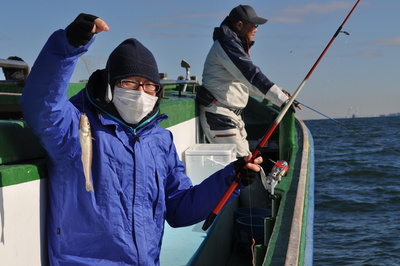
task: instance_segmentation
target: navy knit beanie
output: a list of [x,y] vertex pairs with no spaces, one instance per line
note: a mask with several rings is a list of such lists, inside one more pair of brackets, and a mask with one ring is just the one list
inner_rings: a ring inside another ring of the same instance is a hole
[[112,88],[117,80],[132,76],[137,76],[149,79],[150,80],[155,83],[160,84],[159,74],[157,64],[153,55],[146,47],[141,44],[138,40],[132,38],[124,41],[117,47],[114,50],[109,56],[106,68],[109,76],[109,82]]

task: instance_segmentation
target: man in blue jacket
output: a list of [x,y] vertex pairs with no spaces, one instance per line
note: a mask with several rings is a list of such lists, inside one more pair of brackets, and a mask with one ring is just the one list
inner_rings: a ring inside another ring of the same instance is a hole
[[[237,161],[211,176],[199,185],[193,186],[175,149],[171,132],[157,125],[168,116],[159,114],[161,87],[157,65],[152,53],[136,39],[128,39],[121,43],[110,55],[105,69],[96,71],[91,76],[85,89],[69,100],[67,96],[68,85],[78,59],[86,52],[95,39],[94,34],[110,29],[104,21],[92,15],[81,14],[64,30],[59,30],[51,35],[38,57],[29,76],[21,101],[24,117],[47,151],[48,157],[49,192],[49,205],[47,225],[48,233],[49,261],[51,265],[158,265],[165,219],[173,227],[185,226],[197,223],[206,218],[232,181],[237,169],[245,165],[251,170],[259,172],[259,165],[247,163],[248,157]],[[84,167],[81,159],[82,153],[87,154],[88,147],[80,145],[79,132],[80,119],[83,113],[88,117],[93,139],[91,177],[93,191],[87,191],[85,185]],[[262,159],[258,158],[253,162],[261,163]]]
[[254,44],[254,38],[259,25],[266,23],[267,19],[259,17],[251,6],[245,5],[239,5],[231,10],[230,14],[226,17],[219,27],[214,28],[213,38],[214,42],[208,54],[204,65],[202,82],[204,87],[196,94],[200,104],[200,119],[202,128],[209,142],[214,143],[236,143],[238,156],[247,156],[250,152],[249,145],[246,139],[247,135],[241,113],[248,103],[249,95],[258,96],[267,99],[277,106],[281,106],[291,95],[284,92],[264,75],[258,66],[254,65],[250,57],[250,49]]

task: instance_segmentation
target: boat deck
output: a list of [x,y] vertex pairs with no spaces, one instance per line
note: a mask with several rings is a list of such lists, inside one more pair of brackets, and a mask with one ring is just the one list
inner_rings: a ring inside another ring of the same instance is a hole
[[164,235],[163,240],[163,244],[161,250],[160,261],[161,265],[172,265],[179,266],[188,265],[191,258],[195,253],[203,241],[207,234],[202,228],[203,222],[190,226],[178,228],[172,228],[166,222]]

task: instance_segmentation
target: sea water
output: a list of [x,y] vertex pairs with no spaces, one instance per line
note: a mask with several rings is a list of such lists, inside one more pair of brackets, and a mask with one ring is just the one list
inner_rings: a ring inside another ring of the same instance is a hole
[[391,117],[361,118],[332,120],[311,120],[305,121],[313,136],[315,148],[315,203],[314,238],[314,265],[400,265],[400,116]]

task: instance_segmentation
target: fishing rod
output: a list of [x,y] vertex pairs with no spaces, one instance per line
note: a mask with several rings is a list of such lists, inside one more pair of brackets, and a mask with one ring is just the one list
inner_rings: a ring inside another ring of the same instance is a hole
[[400,154],[400,150],[395,149],[390,147],[363,133],[355,129],[350,127],[343,123],[342,123],[335,119],[330,117],[327,115],[301,102],[297,101],[300,105],[305,107],[327,118],[341,126],[351,131],[364,137],[381,146],[396,153]]
[[[304,86],[306,82],[313,72],[337,36],[341,31],[344,25],[347,21],[361,0],[357,0],[357,1],[340,26],[339,27],[321,54],[295,92],[285,105],[274,121],[270,126],[261,140],[255,149],[252,153],[251,159],[249,160],[250,164],[259,154],[262,148],[267,142],[278,125],[294,102],[297,96],[300,92]],[[207,230],[211,225],[240,182],[240,170],[235,177],[233,181],[224,194],[214,209],[207,218],[204,223],[202,227],[203,230]]]

